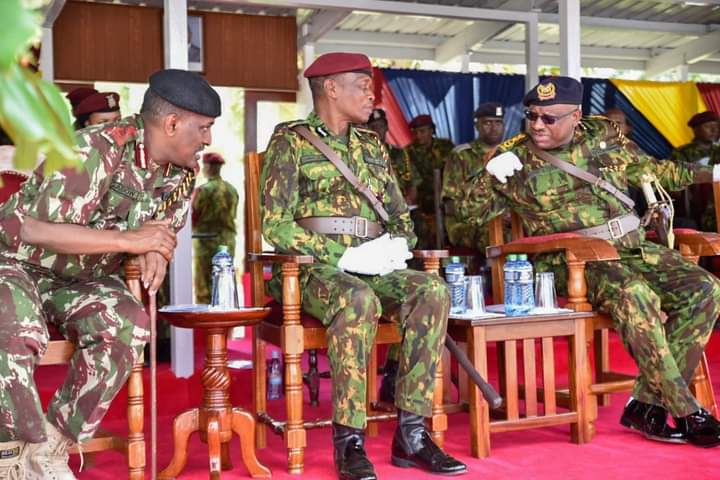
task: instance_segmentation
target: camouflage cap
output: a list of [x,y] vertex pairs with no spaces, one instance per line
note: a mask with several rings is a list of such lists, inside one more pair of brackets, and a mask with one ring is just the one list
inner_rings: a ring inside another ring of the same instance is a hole
[[218,94],[205,79],[196,73],[175,69],[165,69],[153,73],[149,79],[149,89],[170,103],[185,110],[209,117],[215,118],[221,115],[221,101]]
[[540,82],[527,93],[523,99],[523,104],[526,106],[534,105],[541,106],[546,106],[558,104],[571,104],[578,105],[582,103],[583,93],[583,86],[579,81],[570,77],[556,76],[546,78]]
[[473,115],[473,118],[476,119],[480,117],[504,118],[504,109],[501,103],[493,102],[488,102],[480,105]]

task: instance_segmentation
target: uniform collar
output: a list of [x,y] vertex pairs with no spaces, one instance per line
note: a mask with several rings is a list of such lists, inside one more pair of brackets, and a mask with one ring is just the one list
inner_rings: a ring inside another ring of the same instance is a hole
[[315,133],[326,142],[332,139],[334,139],[342,143],[345,143],[356,135],[356,130],[353,124],[349,124],[347,136],[341,135],[334,135],[332,131],[328,128],[324,122],[313,109],[307,118],[307,122]]

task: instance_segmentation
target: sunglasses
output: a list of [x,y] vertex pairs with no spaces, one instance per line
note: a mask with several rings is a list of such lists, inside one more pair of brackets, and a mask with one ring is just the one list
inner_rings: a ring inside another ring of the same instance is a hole
[[575,109],[565,114],[554,116],[556,115],[541,114],[529,110],[525,110],[524,114],[525,118],[531,122],[535,122],[540,118],[545,125],[552,125],[563,118],[567,117],[578,111]]

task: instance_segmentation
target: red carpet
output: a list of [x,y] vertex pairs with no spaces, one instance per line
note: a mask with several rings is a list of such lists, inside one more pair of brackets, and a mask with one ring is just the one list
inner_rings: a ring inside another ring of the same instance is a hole
[[[569,427],[546,428],[491,435],[492,452],[488,459],[476,459],[469,456],[469,423],[467,414],[448,415],[449,428],[446,434],[446,450],[468,464],[469,473],[461,478],[474,479],[632,479],[636,480],[685,479],[714,479],[720,477],[720,448],[707,450],[685,445],[667,445],[649,441],[618,425],[618,419],[628,394],[613,395],[612,406],[600,408],[596,437],[588,444],[576,445],[569,442]],[[170,461],[172,446],[171,431],[172,417],[182,410],[199,404],[201,392],[198,373],[192,379],[175,379],[167,365],[162,365],[159,377],[159,471]],[[308,432],[304,479],[335,479],[329,429],[316,429]],[[395,423],[383,423],[378,437],[368,439],[367,449],[381,479],[411,478],[415,480],[438,478],[418,471],[398,469],[390,465],[389,452]],[[92,466],[79,474],[80,479],[117,479],[126,478],[123,457],[115,452],[97,454]],[[298,479],[286,473],[286,456],[281,437],[268,432],[268,447],[258,452],[259,460],[271,469],[275,479]],[[194,435],[192,439],[190,459],[181,479],[208,479],[206,446]],[[250,371],[234,371],[232,396],[234,404],[249,408],[251,399]],[[714,381],[715,391],[720,393],[720,333],[715,333],[708,348],[711,373],[715,373]],[[53,388],[50,384],[58,382],[62,374],[56,367],[42,367],[36,375],[39,384],[43,386],[43,396],[48,397]],[[106,418],[105,427],[111,430],[123,431],[124,401],[118,398]],[[329,380],[323,380],[320,408],[310,408],[306,402],[305,410],[306,418],[326,416],[329,411]],[[249,478],[241,463],[238,443],[235,439],[232,449],[235,469],[223,473],[223,478]],[[232,342],[231,358],[249,358],[249,340]],[[612,358],[613,366],[632,371],[632,362],[624,352]],[[270,407],[274,414],[285,410],[283,401],[271,401]],[[614,337],[611,351],[620,352],[619,340]],[[80,460],[74,455],[70,463],[76,472]],[[146,424],[146,437],[149,438],[149,415]],[[196,365],[203,364],[199,353]],[[564,357],[559,352],[555,358]]]

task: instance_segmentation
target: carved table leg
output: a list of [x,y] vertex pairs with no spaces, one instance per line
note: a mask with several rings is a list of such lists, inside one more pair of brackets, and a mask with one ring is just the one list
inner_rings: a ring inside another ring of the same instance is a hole
[[221,444],[221,468],[223,471],[230,470],[234,467],[233,466],[230,454],[230,442],[226,442]]
[[218,416],[216,412],[207,412],[207,440],[209,456],[210,479],[220,479],[221,459],[220,426]]
[[183,470],[187,462],[187,451],[189,436],[194,432],[199,431],[199,409],[196,408],[185,412],[176,417],[173,424],[173,434],[174,444],[173,457],[170,464],[159,474],[159,479],[173,479]]
[[243,462],[250,474],[254,478],[271,478],[271,471],[257,460],[255,450],[255,420],[251,414],[239,408],[234,408],[232,414],[232,429],[240,438],[241,453]]

